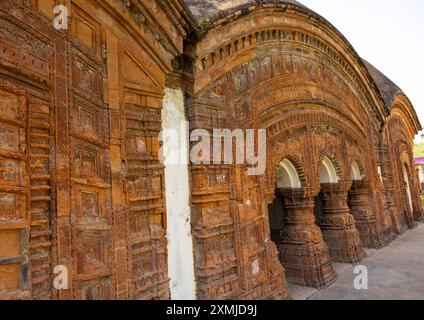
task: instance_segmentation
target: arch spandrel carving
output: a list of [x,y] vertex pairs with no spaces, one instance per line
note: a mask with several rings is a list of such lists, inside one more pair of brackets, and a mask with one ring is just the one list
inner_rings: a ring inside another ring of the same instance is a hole
[[[297,101],[327,105],[333,112],[346,117],[358,131],[365,132],[364,126],[368,122],[369,112],[362,102],[343,74],[329,65],[318,63],[306,56],[299,59],[298,53],[286,54],[279,53],[271,56],[267,53],[231,70],[227,74],[216,80],[198,94],[198,101],[211,101],[215,105],[221,105],[223,109],[232,106],[235,110],[229,114],[240,116],[239,109],[253,113],[262,120],[267,118],[267,113],[274,113],[276,106],[283,102],[288,103],[292,101]],[[222,93],[218,98],[216,91],[222,92],[224,83],[226,87],[225,92],[227,99],[222,99]],[[278,60],[282,62],[267,69],[273,60]]]

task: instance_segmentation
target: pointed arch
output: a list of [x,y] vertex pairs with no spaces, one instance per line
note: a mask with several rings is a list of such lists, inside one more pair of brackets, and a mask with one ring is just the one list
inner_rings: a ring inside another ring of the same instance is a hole
[[284,189],[290,188],[293,189],[297,189],[303,187],[300,179],[299,174],[295,166],[289,159],[286,158],[281,161],[277,170],[276,182],[277,188]]
[[332,183],[338,183],[340,180],[339,176],[333,163],[328,157],[324,157],[320,165],[320,182],[321,184]]
[[359,162],[355,160],[355,161],[352,162],[351,169],[351,175],[352,181],[359,181],[364,180],[365,177],[363,168]]

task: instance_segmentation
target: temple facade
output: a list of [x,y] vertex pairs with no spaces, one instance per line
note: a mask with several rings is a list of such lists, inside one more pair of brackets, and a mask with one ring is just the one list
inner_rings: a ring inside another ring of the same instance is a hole
[[[323,289],[338,279],[332,262],[357,263],[366,257],[365,248],[381,248],[424,220],[420,197],[420,184],[413,157],[413,138],[422,129],[412,104],[402,90],[357,54],[345,37],[325,19],[296,1],[268,0],[4,0],[0,2],[0,299],[290,299],[287,282]],[[181,149],[184,157],[198,147],[191,133],[226,130],[256,133],[251,144],[265,156],[264,171],[251,175],[251,159],[259,154],[250,154],[244,163],[208,161],[202,149],[202,161],[163,162],[163,149]],[[179,132],[178,145],[162,137],[165,130]],[[259,139],[259,132],[265,133],[265,143]]]

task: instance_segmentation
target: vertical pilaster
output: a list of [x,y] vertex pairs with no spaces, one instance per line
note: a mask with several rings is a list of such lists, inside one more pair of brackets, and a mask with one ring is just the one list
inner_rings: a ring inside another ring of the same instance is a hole
[[128,226],[127,221],[127,212],[125,188],[125,173],[122,156],[125,146],[123,142],[123,138],[121,118],[121,104],[119,70],[118,47],[118,39],[111,33],[107,33],[108,79],[107,77],[110,127],[110,147],[111,177],[112,181],[111,188],[113,219],[114,228],[115,262],[116,271],[115,282],[117,299],[122,300],[128,299],[129,293],[128,278],[129,274],[128,270],[127,231]]
[[352,186],[348,193],[349,197],[348,205],[351,213],[355,217],[356,226],[359,232],[360,238],[364,247],[369,248],[379,248],[378,237],[376,226],[376,218],[372,211],[370,203],[368,182],[365,179],[360,181],[353,181]]
[[361,242],[358,230],[355,225],[355,219],[351,214],[347,203],[348,193],[350,184],[342,182],[337,184],[321,184],[321,192],[323,203],[323,211],[319,223],[326,243],[329,249],[330,255],[333,261],[348,263],[355,263],[361,261],[366,255]]
[[69,156],[70,152],[69,141],[69,134],[68,85],[68,45],[63,41],[56,45],[56,55],[55,66],[56,70],[55,87],[55,101],[56,147],[56,186],[57,212],[54,223],[56,227],[55,234],[55,246],[57,249],[57,255],[56,264],[66,266],[68,271],[68,289],[58,291],[58,298],[64,300],[68,300],[72,299],[72,279],[73,265],[71,241],[71,226],[70,195],[71,191],[70,182],[70,169]]
[[311,287],[320,288],[330,285],[336,280],[337,276],[333,268],[328,249],[324,241],[320,228],[315,224],[314,207],[314,198],[318,191],[305,188],[303,189],[295,189],[279,190],[282,201],[287,213],[285,220],[285,226],[282,232],[282,240],[280,244],[280,259],[286,271],[286,275],[289,280],[297,284]]

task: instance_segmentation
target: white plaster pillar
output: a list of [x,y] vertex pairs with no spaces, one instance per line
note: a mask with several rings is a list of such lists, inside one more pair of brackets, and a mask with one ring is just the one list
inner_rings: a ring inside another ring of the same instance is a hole
[[168,257],[168,272],[170,279],[171,300],[192,300],[196,299],[196,287],[194,271],[194,266],[193,245],[191,231],[191,221],[189,199],[189,182],[188,153],[189,143],[188,122],[186,122],[183,92],[179,89],[167,89],[166,87],[162,113],[163,147],[164,153],[166,200],[167,222]]

